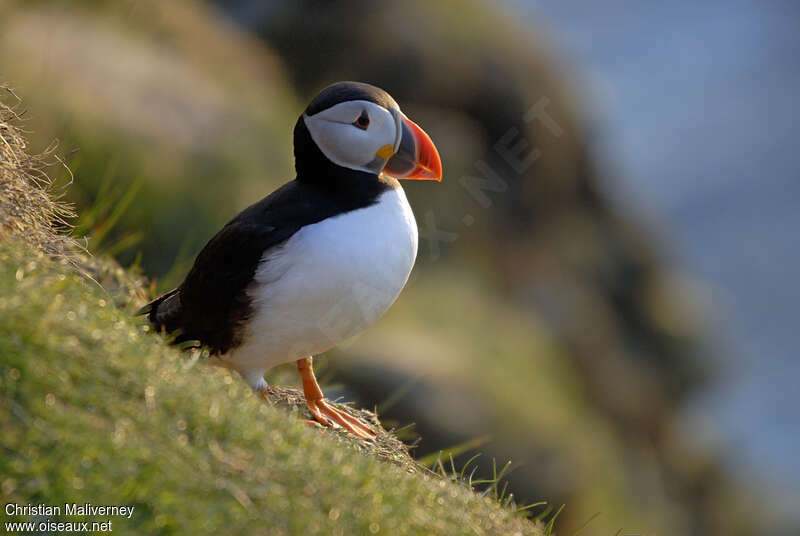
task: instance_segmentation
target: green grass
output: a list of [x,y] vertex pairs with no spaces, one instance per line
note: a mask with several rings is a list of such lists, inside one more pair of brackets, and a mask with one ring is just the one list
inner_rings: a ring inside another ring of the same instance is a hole
[[462,484],[380,460],[362,452],[346,437],[307,427],[296,415],[259,401],[239,379],[219,372],[165,345],[163,339],[147,333],[126,307],[124,293],[111,294],[75,272],[68,264],[53,261],[20,243],[0,242],[0,442],[0,493],[3,503],[63,504],[69,502],[136,506],[132,519],[114,518],[114,531],[123,534],[240,534],[259,533],[282,534],[541,534],[537,525],[487,497],[482,497]]

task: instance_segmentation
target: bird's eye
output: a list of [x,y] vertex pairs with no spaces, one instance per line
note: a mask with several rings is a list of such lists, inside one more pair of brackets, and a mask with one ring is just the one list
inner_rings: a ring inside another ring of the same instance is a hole
[[368,128],[370,121],[369,117],[366,112],[362,112],[360,116],[353,122],[353,125],[360,129],[365,130]]

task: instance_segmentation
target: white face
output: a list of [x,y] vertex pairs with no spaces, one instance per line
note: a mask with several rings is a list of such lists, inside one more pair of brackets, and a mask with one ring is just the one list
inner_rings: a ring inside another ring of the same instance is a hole
[[401,115],[398,111],[390,111],[372,102],[361,100],[354,100],[340,103],[311,116],[304,115],[303,118],[313,140],[326,157],[337,165],[348,168],[378,174],[382,171],[388,159],[397,151],[402,134]]

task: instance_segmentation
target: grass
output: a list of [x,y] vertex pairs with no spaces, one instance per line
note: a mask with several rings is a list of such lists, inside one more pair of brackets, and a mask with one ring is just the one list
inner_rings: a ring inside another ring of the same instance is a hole
[[[485,479],[476,479],[475,475],[478,469],[477,465],[472,465],[475,460],[480,457],[481,453],[474,454],[463,464],[461,469],[457,471],[452,448],[451,452],[447,455],[449,468],[442,462],[443,451],[440,451],[432,463],[431,468],[440,476],[453,482],[461,484],[472,490],[477,486],[486,486],[480,496],[490,498],[495,502],[505,508],[509,508],[516,513],[522,513],[538,507],[546,507],[533,519],[538,520],[545,518],[551,512],[551,508],[546,501],[542,501],[523,505],[517,505],[513,493],[510,492],[508,480],[504,480],[511,468],[511,461],[506,462],[498,472],[496,460],[492,459],[492,477]],[[551,519],[548,525],[552,525],[560,510]],[[549,535],[552,531],[552,526],[544,532]]]
[[152,335],[104,290],[78,273],[66,262],[52,260],[17,240],[0,243],[0,355],[4,356],[0,373],[0,487],[3,502],[42,504],[81,503],[135,505],[132,519],[114,518],[115,529],[123,533],[172,534],[196,533],[345,534],[540,534],[539,526],[463,485],[414,468],[408,460],[381,461],[380,446],[363,446],[340,434],[307,427],[297,415],[260,401],[236,378],[191,359]]
[[28,243],[52,256],[71,256],[75,249],[73,241],[65,234],[57,232],[58,228],[68,228],[66,221],[75,215],[68,206],[58,201],[58,192],[54,192],[52,184],[46,170],[61,161],[56,154],[57,144],[52,144],[39,155],[30,155],[21,128],[24,120],[25,110],[21,108],[21,101],[9,87],[0,85],[0,232],[6,236],[20,237]]

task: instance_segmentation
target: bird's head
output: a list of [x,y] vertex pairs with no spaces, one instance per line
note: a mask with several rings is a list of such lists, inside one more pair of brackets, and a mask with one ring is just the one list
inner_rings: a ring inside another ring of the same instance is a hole
[[384,174],[397,179],[442,180],[442,164],[437,150],[430,138],[422,129],[403,114],[394,99],[387,92],[369,84],[354,82],[340,82],[324,88],[310,103],[299,119],[295,131],[295,157],[298,174],[319,173],[331,165],[376,175]]

